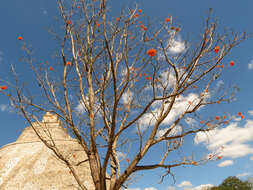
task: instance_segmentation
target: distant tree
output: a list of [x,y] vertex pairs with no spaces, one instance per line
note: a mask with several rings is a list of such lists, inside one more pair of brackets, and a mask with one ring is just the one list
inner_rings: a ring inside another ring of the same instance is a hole
[[[222,159],[216,153],[197,158],[190,154],[178,157],[172,157],[170,153],[182,147],[184,138],[202,132],[206,132],[227,124],[231,118],[225,116],[211,115],[205,118],[198,112],[203,106],[207,107],[229,101],[233,98],[233,89],[222,89],[218,91],[215,89],[217,80],[226,69],[237,66],[237,64],[227,58],[232,48],[241,43],[247,37],[245,33],[239,34],[229,30],[219,35],[216,21],[209,15],[202,30],[198,43],[190,47],[188,42],[183,42],[178,47],[177,36],[181,29],[171,16],[165,18],[160,22],[154,22],[146,17],[143,10],[137,7],[130,9],[122,10],[120,15],[112,17],[109,6],[106,0],[71,0],[67,1],[57,0],[62,20],[63,36],[57,36],[61,43],[59,52],[61,60],[48,62],[44,64],[34,62],[30,50],[21,36],[17,39],[24,43],[22,47],[26,55],[25,59],[34,73],[35,79],[28,82],[35,82],[31,88],[19,82],[21,81],[12,64],[12,72],[15,78],[14,82],[5,80],[1,90],[22,114],[36,132],[33,122],[38,121],[42,114],[49,112],[58,116],[64,125],[70,130],[81,145],[88,157],[85,161],[89,162],[92,178],[96,190],[117,190],[127,186],[127,182],[132,175],[139,171],[152,171],[156,169],[164,169],[164,173],[161,178],[171,173],[171,168],[188,165],[196,166],[213,159]],[[41,137],[43,143],[56,154],[71,171],[82,190],[87,189],[78,175],[68,157],[64,157],[61,150]],[[149,160],[149,153],[155,150],[160,150],[160,146],[167,146],[161,154],[155,154],[156,159]],[[35,98],[35,93],[28,93],[37,87],[41,93]],[[77,113],[77,105],[82,109]],[[134,147],[129,148],[130,143],[134,143]],[[108,188],[106,180],[111,181]],[[110,177],[105,177],[108,172]],[[186,118],[191,119],[186,122]]]
[[252,190],[252,184],[250,182],[246,181],[242,181],[238,178],[234,176],[231,176],[227,178],[217,187],[212,187],[208,189],[211,190]]

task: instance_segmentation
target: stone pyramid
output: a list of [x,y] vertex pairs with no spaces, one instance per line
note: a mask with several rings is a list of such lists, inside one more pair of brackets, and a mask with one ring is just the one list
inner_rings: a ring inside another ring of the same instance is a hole
[[[17,141],[6,145],[0,148],[0,189],[3,190],[76,190],[80,189],[71,172],[67,166],[59,159],[54,155],[53,151],[48,148],[43,144],[35,133],[31,126],[30,127],[26,127],[17,140]],[[38,133],[44,137],[50,139],[49,136],[51,134],[56,146],[74,165],[88,158],[77,141],[69,136],[66,129],[61,126],[61,123],[56,116],[47,112],[43,117],[42,122],[34,122],[33,124],[37,129]],[[84,185],[90,190],[94,190],[94,183],[93,183],[88,162],[82,162],[82,163],[74,167],[81,179]]]

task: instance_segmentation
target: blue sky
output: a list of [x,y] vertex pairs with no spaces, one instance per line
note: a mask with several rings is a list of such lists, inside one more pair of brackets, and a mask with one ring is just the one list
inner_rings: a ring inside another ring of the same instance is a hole
[[[227,86],[236,84],[240,89],[236,96],[237,100],[229,104],[224,103],[218,106],[212,106],[207,109],[203,109],[204,115],[210,115],[218,113],[228,112],[235,115],[239,111],[245,115],[244,121],[236,118],[230,123],[226,129],[220,129],[215,132],[208,143],[205,139],[200,136],[198,141],[193,137],[187,139],[188,145],[186,145],[182,151],[190,153],[192,149],[196,154],[210,152],[219,146],[215,143],[219,142],[224,145],[223,158],[218,161],[212,161],[202,166],[189,166],[172,169],[177,182],[173,185],[172,177],[166,177],[163,184],[158,184],[161,170],[156,170],[152,172],[141,172],[137,174],[137,182],[131,185],[129,189],[144,190],[201,190],[202,185],[209,184],[218,185],[224,179],[229,176],[238,176],[242,179],[246,179],[253,176],[253,145],[251,140],[253,137],[253,118],[253,103],[252,99],[253,91],[252,81],[253,77],[253,66],[252,39],[248,39],[236,48],[234,48],[228,58],[235,61],[235,66],[225,72],[220,80]],[[23,1],[14,0],[1,2],[0,11],[0,16],[2,24],[0,35],[0,78],[4,79],[9,78],[10,64],[14,64],[24,80],[28,82],[31,78],[30,74],[18,59],[23,55],[21,49],[21,42],[17,40],[17,36],[22,36],[27,43],[31,45],[34,51],[33,58],[38,62],[53,61],[52,55],[54,55],[58,47],[58,43],[54,39],[52,35],[48,32],[48,27],[53,27],[56,31],[60,33],[60,23],[54,19],[59,16],[56,2],[51,0],[36,0],[38,1],[27,0]],[[203,30],[204,23],[209,8],[213,8],[213,16],[218,18],[218,26],[220,31],[227,27],[239,32],[245,31],[251,33],[253,32],[253,27],[252,22],[253,14],[252,10],[253,4],[251,0],[238,1],[234,0],[227,1],[223,0],[193,0],[195,1],[183,0],[172,1],[158,0],[154,1],[148,0],[131,1],[123,0],[112,0],[110,3],[112,14],[116,17],[120,12],[122,7],[129,5],[133,8],[136,2],[146,15],[155,20],[164,20],[168,15],[172,15],[174,20],[183,28],[180,32],[181,39],[189,39],[193,41],[197,39]],[[2,132],[0,136],[0,147],[11,142],[15,141],[27,124],[23,118],[13,113],[8,105],[8,101],[4,96],[0,95],[0,115]],[[149,159],[154,159],[158,151],[154,150],[150,155]],[[0,87],[3,83],[0,80]]]

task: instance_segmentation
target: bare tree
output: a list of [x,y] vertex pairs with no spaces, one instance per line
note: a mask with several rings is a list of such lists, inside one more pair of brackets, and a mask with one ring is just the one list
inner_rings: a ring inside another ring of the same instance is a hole
[[[75,0],[65,2],[58,0],[59,9],[64,25],[64,36],[56,38],[61,40],[60,61],[56,64],[35,65],[30,50],[24,42],[23,49],[26,54],[25,59],[34,73],[42,96],[29,96],[28,88],[20,82],[13,65],[12,70],[15,80],[15,84],[8,82],[8,86],[13,87],[16,91],[7,93],[7,89],[3,88],[2,92],[9,97],[10,101],[31,125],[33,120],[37,121],[41,113],[48,112],[57,115],[78,141],[87,155],[94,184],[96,190],[118,190],[126,186],[131,175],[139,171],[163,168],[165,172],[161,179],[172,172],[170,168],[187,165],[198,165],[204,163],[210,159],[206,157],[197,160],[192,157],[180,157],[172,162],[169,157],[170,153],[179,149],[183,144],[184,137],[198,133],[212,130],[227,123],[230,118],[212,117],[203,119],[199,111],[203,107],[231,100],[234,94],[227,89],[221,89],[216,93],[211,93],[215,83],[222,74],[225,68],[234,66],[234,62],[222,64],[223,60],[233,48],[247,37],[245,33],[240,34],[226,31],[222,35],[218,34],[216,29],[217,23],[209,14],[199,41],[195,47],[190,47],[188,42],[181,42],[181,51],[176,51],[175,46],[176,38],[181,28],[169,17],[159,23],[148,20],[137,6],[133,9],[123,10],[120,16],[116,18],[111,17],[106,0],[95,1]],[[82,183],[82,179],[76,174],[69,160],[62,155],[60,150],[40,136],[41,141],[61,159],[72,172],[81,189],[87,189]],[[162,155],[157,155],[157,161],[149,164],[143,164],[143,160],[152,150],[162,144],[167,147]],[[186,118],[194,119],[198,123],[185,122]],[[109,188],[106,183],[106,179],[110,181]],[[78,103],[80,110],[76,109]],[[133,143],[133,147],[127,147]]]

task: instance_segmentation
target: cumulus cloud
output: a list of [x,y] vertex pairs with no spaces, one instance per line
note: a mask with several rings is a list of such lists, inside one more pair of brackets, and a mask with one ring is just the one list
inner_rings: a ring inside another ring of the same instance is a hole
[[185,121],[188,125],[196,125],[197,123],[198,122],[194,119],[189,117],[187,117],[186,116]]
[[249,110],[248,113],[249,115],[253,116],[253,110]]
[[13,106],[12,106],[5,104],[0,104],[0,111],[5,112],[11,113],[15,111],[14,110]]
[[143,189],[145,190],[158,190],[156,188],[152,187],[148,187],[148,188]]
[[182,37],[178,35],[177,37],[172,39],[169,43],[170,47],[169,48],[169,53],[175,55],[173,54],[178,54],[184,52],[186,50],[186,46],[185,42],[180,38]]
[[224,167],[228,166],[233,165],[233,160],[226,160],[217,165],[220,167]]
[[122,152],[118,151],[116,153],[118,157],[119,158],[123,158],[123,160],[126,156],[126,154]]
[[212,184],[204,184],[197,186],[192,189],[194,190],[208,190],[209,188],[215,186]]
[[[79,101],[78,105],[74,108],[74,109],[77,113],[82,114],[86,112],[87,112],[87,108],[86,110],[85,105],[82,101]],[[99,104],[99,102],[96,96],[95,99],[95,104],[94,106],[95,110],[94,110],[96,114],[97,112],[98,116],[101,116],[100,112],[98,110],[100,109]],[[89,105],[88,97],[86,94],[85,99],[85,103],[87,103]]]
[[246,173],[241,173],[236,175],[237,177],[241,177],[250,176],[252,174],[249,172],[244,172]]
[[127,104],[131,101],[133,97],[133,93],[128,89],[128,91],[124,93],[123,94],[121,100],[121,101],[123,104]]
[[167,190],[176,190],[176,187],[170,186],[169,186]]
[[251,70],[253,69],[253,61],[252,59],[248,65],[248,69]]
[[[182,132],[182,126],[178,125],[174,127],[171,131],[168,136],[173,136],[180,135]],[[157,135],[156,133],[156,137],[158,137],[158,138],[162,136],[166,133],[169,128],[165,128],[165,129],[158,130]]]
[[[164,120],[161,125],[168,125],[172,123],[178,116],[188,109],[189,110],[193,109],[194,106],[200,101],[198,95],[193,93],[191,93],[185,96],[181,95],[176,101],[174,104],[174,105],[170,112]],[[147,113],[142,116],[139,121],[139,123],[141,127],[141,131],[146,130],[149,125],[153,125],[155,123],[156,119],[159,115],[161,111],[160,108],[162,102],[160,102],[156,104],[156,106],[152,112],[153,113]],[[165,111],[168,107],[168,104],[165,104]],[[189,102],[191,102],[190,106],[189,103]]]
[[179,185],[178,183],[178,187],[191,187],[192,185],[190,181],[182,181]]
[[239,126],[239,122],[234,122],[225,128],[217,129],[215,129],[211,131],[206,133],[202,132],[197,133],[194,139],[195,144],[198,144],[203,143],[211,152],[215,152],[216,151],[222,146],[225,148],[222,152],[222,156],[236,158],[245,156],[249,154],[253,154],[253,147],[252,147],[248,144],[247,143],[251,141],[253,137],[253,121],[249,120],[247,120],[245,125],[242,127]]

